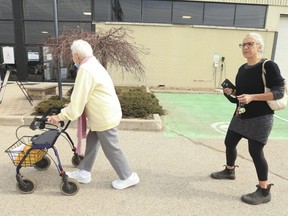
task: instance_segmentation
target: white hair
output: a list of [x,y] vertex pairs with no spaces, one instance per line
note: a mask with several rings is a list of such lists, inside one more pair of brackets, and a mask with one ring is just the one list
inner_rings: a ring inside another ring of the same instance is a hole
[[92,56],[93,54],[93,50],[91,46],[88,42],[81,39],[73,41],[72,46],[71,44],[71,48],[72,54],[76,54],[78,55],[80,59],[82,59],[88,56]]
[[260,34],[253,32],[249,33],[245,36],[248,37],[253,37],[255,39],[256,43],[260,45],[260,49],[258,53],[259,55],[263,55],[265,45],[264,42],[263,38]]

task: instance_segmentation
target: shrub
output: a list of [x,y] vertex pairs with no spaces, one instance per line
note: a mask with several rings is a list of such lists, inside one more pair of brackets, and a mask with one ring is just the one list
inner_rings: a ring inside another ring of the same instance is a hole
[[129,88],[116,88],[116,90],[122,109],[123,117],[126,118],[147,118],[154,114],[164,115],[165,111],[163,110],[162,106],[159,105],[159,101],[155,96],[154,94],[146,92],[146,88],[144,87],[131,87]]
[[[153,114],[165,115],[165,110],[159,105],[159,101],[154,94],[147,92],[145,87],[116,87],[116,92],[118,96],[122,109],[122,113],[124,118],[149,118]],[[54,106],[61,106],[70,102],[69,98],[63,98],[60,101],[58,96],[53,96],[46,100],[42,101],[35,106],[35,110],[36,114],[42,114],[47,111],[49,107]],[[73,86],[68,92],[68,96],[72,94]]]
[[37,104],[34,109],[35,110],[35,114],[41,115],[45,113],[50,107],[55,106],[64,106],[64,105],[69,103],[70,101],[70,99],[68,98],[62,98],[62,100],[60,100],[59,96],[53,96],[46,100],[44,100],[42,101]]

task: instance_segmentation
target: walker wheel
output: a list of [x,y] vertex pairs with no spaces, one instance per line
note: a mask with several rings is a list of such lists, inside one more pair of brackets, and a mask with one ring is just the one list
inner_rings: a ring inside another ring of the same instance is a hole
[[62,181],[60,185],[60,189],[63,194],[68,196],[72,196],[78,193],[79,189],[79,184],[77,180],[68,178],[67,183],[66,185],[63,181]]
[[84,158],[85,157],[81,155],[75,156],[77,155],[74,155],[71,160],[72,163],[74,167],[77,167]]
[[51,163],[51,159],[47,156],[45,155],[41,160],[34,164],[34,168],[40,171],[42,171],[46,170],[50,167]]
[[33,193],[36,189],[37,187],[37,183],[35,179],[30,177],[31,178],[25,177],[24,176],[21,180],[23,181],[23,183],[21,182],[17,182],[16,185],[16,189],[20,192],[24,194],[29,194]]

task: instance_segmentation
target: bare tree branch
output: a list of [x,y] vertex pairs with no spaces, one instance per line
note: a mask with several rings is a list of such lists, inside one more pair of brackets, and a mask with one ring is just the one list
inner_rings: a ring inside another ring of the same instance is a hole
[[118,28],[112,28],[107,31],[103,29],[97,29],[97,32],[90,32],[80,28],[74,29],[65,28],[63,32],[58,39],[58,45],[55,37],[50,37],[43,45],[49,47],[50,51],[53,56],[53,59],[56,59],[54,66],[56,66],[60,60],[63,62],[64,66],[68,66],[71,61],[71,50],[70,48],[73,41],[78,39],[82,39],[88,42],[92,47],[94,54],[103,66],[107,68],[108,64],[117,68],[119,67],[121,68],[122,76],[124,77],[125,72],[131,73],[135,77],[140,81],[144,76],[145,72],[144,68],[145,68],[140,59],[140,55],[146,55],[150,53],[148,49],[133,42],[133,38],[128,34],[132,31],[123,27]]

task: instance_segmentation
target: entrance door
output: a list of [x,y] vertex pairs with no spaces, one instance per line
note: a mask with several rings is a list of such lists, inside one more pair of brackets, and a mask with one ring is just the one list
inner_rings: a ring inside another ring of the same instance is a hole
[[275,58],[275,62],[277,63],[280,68],[281,73],[285,80],[288,80],[288,63],[287,59],[288,49],[288,30],[287,32],[288,26],[288,16],[281,16],[280,19],[280,21],[278,29],[278,38],[276,47]]

